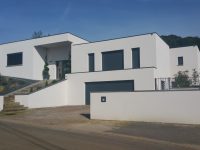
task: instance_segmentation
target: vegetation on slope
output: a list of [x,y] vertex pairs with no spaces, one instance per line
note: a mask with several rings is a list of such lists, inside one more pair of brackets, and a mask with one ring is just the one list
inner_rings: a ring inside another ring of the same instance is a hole
[[198,37],[182,37],[175,35],[169,35],[167,36],[161,36],[161,37],[170,47],[171,48],[179,47],[192,46],[197,45],[200,49],[200,38]]

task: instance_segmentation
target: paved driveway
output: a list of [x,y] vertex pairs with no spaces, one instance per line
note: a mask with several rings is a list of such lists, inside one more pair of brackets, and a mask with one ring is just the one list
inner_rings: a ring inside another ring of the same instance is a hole
[[27,147],[34,149],[98,149],[124,149],[122,150],[130,149],[145,150],[149,149],[158,150],[156,149],[162,150],[166,149],[175,150],[183,149],[192,150],[200,150],[200,126],[185,125],[152,123],[132,122],[106,121],[89,120],[89,106],[74,106],[72,107],[62,107],[30,110],[26,112],[12,116],[0,116],[0,149],[12,149],[17,146],[21,149],[27,149]]

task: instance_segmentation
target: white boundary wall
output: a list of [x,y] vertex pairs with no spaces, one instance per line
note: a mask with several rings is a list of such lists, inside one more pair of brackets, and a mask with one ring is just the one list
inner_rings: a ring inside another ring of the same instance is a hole
[[3,110],[4,98],[3,96],[0,96],[0,111],[2,111]]
[[36,92],[29,95],[16,95],[15,97],[15,101],[18,102],[23,105],[29,108],[36,108],[53,107],[62,106],[67,105],[67,100],[68,82],[67,80],[62,82],[61,82],[54,85],[46,88],[42,90]]
[[[163,92],[129,92],[107,93],[91,93],[91,119],[112,120],[120,120],[133,121],[156,122],[173,123],[196,124],[200,124],[200,91],[167,91]],[[106,96],[107,102],[101,102],[101,96]]]

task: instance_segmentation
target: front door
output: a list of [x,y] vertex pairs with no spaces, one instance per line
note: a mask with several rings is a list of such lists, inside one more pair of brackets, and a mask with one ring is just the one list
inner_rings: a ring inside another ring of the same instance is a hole
[[56,64],[56,74],[57,72],[56,77],[57,79],[61,79],[62,75],[62,62],[61,61],[57,61]]
[[58,80],[65,79],[65,74],[69,72],[66,71],[68,70],[67,67],[67,60],[63,60],[61,61],[57,61],[56,64],[56,69],[57,75],[56,75]]

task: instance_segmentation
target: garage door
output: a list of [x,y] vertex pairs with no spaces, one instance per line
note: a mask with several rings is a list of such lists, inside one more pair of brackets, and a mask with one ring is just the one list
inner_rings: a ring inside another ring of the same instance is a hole
[[97,82],[89,82],[85,83],[85,101],[86,105],[90,105],[90,93],[93,92],[101,92],[108,91],[112,92],[127,91],[134,91],[134,80],[125,80],[121,81],[113,81]]

